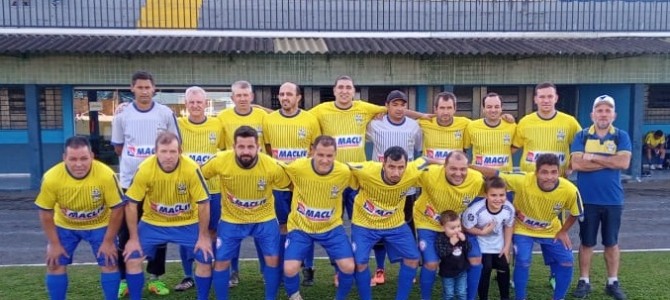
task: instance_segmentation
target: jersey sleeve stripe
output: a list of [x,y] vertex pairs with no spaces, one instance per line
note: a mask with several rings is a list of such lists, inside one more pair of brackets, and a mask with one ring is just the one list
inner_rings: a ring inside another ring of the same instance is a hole
[[121,200],[121,202],[124,202],[123,197],[124,199],[124,195],[123,191],[120,187],[120,183],[116,175],[112,175],[114,181],[116,186],[116,189]]
[[137,204],[140,204],[144,201],[142,200],[136,200],[126,195],[123,197],[127,200],[125,201],[131,201]]
[[125,206],[127,203],[127,201],[123,201],[109,208],[112,209],[121,208]]
[[177,119],[175,114],[172,114],[173,122],[175,123],[173,123],[175,127],[178,138],[181,142],[183,142],[182,137],[182,135],[178,125]]
[[54,209],[52,208],[46,208],[41,206],[37,204],[35,204],[36,207],[41,210],[46,211],[54,211]]
[[201,184],[205,190],[208,195],[210,194],[209,190],[208,190],[206,182],[202,173],[200,169],[196,169],[196,172],[199,180]]

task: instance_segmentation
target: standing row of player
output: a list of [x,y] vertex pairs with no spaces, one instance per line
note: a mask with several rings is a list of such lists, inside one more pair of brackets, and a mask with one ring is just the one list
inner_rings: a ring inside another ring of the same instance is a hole
[[[376,159],[393,145],[401,145],[405,152],[404,162],[420,148],[430,160],[441,160],[449,153],[472,146],[473,164],[486,167],[511,168],[511,152],[518,148],[524,148],[522,168],[533,169],[536,158],[547,151],[560,159],[558,165],[562,172],[568,166],[569,152],[566,148],[580,128],[573,118],[555,111],[556,91],[552,84],[538,85],[535,96],[538,112],[523,118],[515,130],[513,123],[501,121],[501,98],[491,93],[482,101],[486,117],[474,122],[454,116],[457,101],[452,93],[442,93],[437,96],[434,107],[436,116],[415,121],[404,117],[408,98],[395,90],[387,100],[388,114],[380,120],[373,120],[375,115],[386,112],[386,108],[374,106],[361,101],[352,101],[355,90],[352,79],[345,76],[337,79],[334,89],[336,101],[322,104],[307,112],[297,109],[301,91],[296,84],[286,83],[281,86],[279,96],[283,109],[268,115],[250,105],[253,99],[251,87],[247,82],[237,82],[232,87],[236,108],[220,113],[218,121],[204,116],[204,91],[196,88],[187,90],[187,107],[190,116],[179,121],[184,150],[196,161],[203,162],[220,148],[231,149],[237,145],[231,133],[242,125],[251,125],[258,133],[258,144],[267,146],[267,153],[291,166],[294,159],[306,156],[315,138],[320,132],[332,136],[337,150],[337,161],[349,163],[365,161],[364,147],[366,134],[375,146]],[[149,129],[176,131],[174,117],[159,105],[151,102],[154,87],[153,80],[148,74],[137,73],[133,79],[134,104],[114,119],[113,140],[121,149],[121,186],[128,189],[138,163],[156,150],[150,137],[157,132]],[[442,211],[450,208],[446,201],[422,202],[420,197],[413,210],[409,204],[405,219],[412,215],[417,225],[420,248],[424,257],[421,280],[422,294],[432,287],[437,265],[425,252],[435,248],[424,244],[435,240],[435,233],[442,230],[434,218]],[[221,224],[242,224],[250,209],[259,209],[268,198],[246,198],[227,191],[230,187],[221,182],[226,193]],[[285,233],[288,211],[306,211],[304,206],[288,209],[288,205],[296,205],[287,191],[274,193],[281,233]],[[356,190],[344,187],[345,203],[352,219],[371,211],[376,212],[378,203],[371,202],[359,207],[354,205]],[[365,296],[366,288],[361,286],[364,277],[370,278],[367,261],[356,261],[357,265],[355,275],[360,292]],[[277,260],[267,258],[268,265],[262,268],[267,284],[278,267],[280,253],[278,249]],[[473,258],[468,275],[468,283],[478,281],[482,261]],[[227,258],[234,259],[234,250],[215,263],[214,280],[217,283],[217,272],[228,271]],[[461,203],[454,210],[460,213],[475,195],[447,195]],[[413,274],[414,262],[410,258],[401,266],[401,274]],[[341,266],[338,279],[345,277],[344,287],[350,284],[349,267]],[[258,189],[271,189],[268,181],[260,181],[255,183]],[[287,278],[293,278],[300,267],[288,267]],[[222,273],[215,288],[229,281]],[[251,154],[242,154],[239,161],[247,160]],[[265,250],[260,252],[267,257],[275,252]],[[210,181],[211,190],[218,189],[218,184]],[[419,226],[421,218],[433,221]],[[469,284],[468,291],[476,291],[476,285]],[[248,229],[246,233],[256,235],[256,229]],[[160,286],[152,288],[154,292],[162,293]],[[423,232],[421,226],[428,227],[429,233]],[[462,172],[454,178],[466,178]],[[259,201],[242,201],[238,199],[255,199]],[[240,237],[227,237],[234,242]],[[445,170],[447,180],[449,184],[449,173]],[[429,195],[428,187],[422,193]],[[184,251],[185,261],[190,260]],[[225,204],[238,206],[226,208]],[[403,197],[412,191],[404,191]],[[129,274],[137,274],[135,269]]]

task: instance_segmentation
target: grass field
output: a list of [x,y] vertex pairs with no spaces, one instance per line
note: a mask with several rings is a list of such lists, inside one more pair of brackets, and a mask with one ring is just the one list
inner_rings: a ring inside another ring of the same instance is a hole
[[[630,299],[670,299],[669,285],[670,270],[667,266],[670,256],[667,252],[650,252],[646,253],[622,253],[620,280]],[[48,298],[43,282],[44,267],[0,267],[0,299],[16,299],[27,300]],[[95,266],[71,266],[69,270],[70,286],[67,299],[79,300],[102,299],[99,285],[99,269]],[[241,262],[241,284],[231,290],[231,299],[239,299],[248,300],[263,299],[263,285],[257,262]],[[316,285],[311,287],[301,287],[301,293],[305,299],[333,299],[335,289],[332,283],[332,270],[327,261],[319,260],[316,265]],[[528,299],[551,299],[551,289],[547,281],[548,277],[547,268],[543,266],[541,256],[535,256],[528,291]],[[593,291],[589,300],[612,299],[605,295],[603,290],[605,279],[603,257],[597,253],[594,257],[594,266],[591,277]],[[387,284],[373,288],[373,299],[394,299],[396,285],[397,265],[387,265]],[[168,274],[163,278],[169,286],[173,286],[180,281],[182,275],[180,264],[171,262],[168,266]],[[175,292],[163,297],[145,294],[145,299],[196,299],[193,290],[179,293]],[[433,299],[439,299],[441,285],[438,278],[433,294]],[[492,281],[491,299],[497,299],[497,287]],[[418,286],[416,284],[410,299],[419,299]],[[350,295],[350,299],[358,299],[355,288]],[[282,288],[280,299],[287,299]],[[577,280],[577,269],[576,267],[573,287]],[[215,299],[212,292],[211,299]]]

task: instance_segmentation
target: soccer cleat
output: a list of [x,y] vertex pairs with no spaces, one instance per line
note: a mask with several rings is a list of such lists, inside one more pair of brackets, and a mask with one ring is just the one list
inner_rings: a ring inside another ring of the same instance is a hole
[[302,272],[303,276],[302,286],[313,286],[314,284],[314,272],[315,272],[313,268],[303,268]]
[[623,300],[627,299],[626,295],[620,287],[618,281],[616,281],[612,284],[607,284],[605,288],[605,290],[606,294],[612,297],[617,300]]
[[118,293],[118,298],[122,298],[128,295],[129,294],[128,289],[127,283],[125,281],[121,281],[123,282],[120,282]]
[[385,284],[385,274],[384,269],[377,269],[373,278],[376,284],[377,285],[381,285]]
[[193,288],[195,285],[193,278],[189,277],[185,277],[180,283],[176,285],[174,289],[179,292],[187,290]]
[[552,288],[552,290],[555,290],[556,282],[554,275],[553,277],[552,275],[549,279],[549,283]]
[[235,287],[239,285],[239,272],[237,271],[233,271],[230,276],[229,283],[229,287]]
[[591,291],[591,287],[589,283],[587,283],[583,280],[579,280],[577,284],[577,286],[573,292],[573,296],[576,298],[586,298],[589,294]]
[[163,281],[159,280],[155,280],[148,283],[147,287],[150,292],[154,294],[163,296],[164,295],[168,295],[170,292],[166,285]]
[[303,300],[303,298],[302,298],[300,293],[298,292],[297,292],[293,294],[289,297],[289,300]]

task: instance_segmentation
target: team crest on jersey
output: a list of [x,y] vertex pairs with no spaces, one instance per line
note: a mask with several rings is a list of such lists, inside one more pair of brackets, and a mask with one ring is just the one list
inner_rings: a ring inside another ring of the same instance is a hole
[[210,132],[209,135],[209,140],[211,145],[215,145],[216,143],[216,133],[214,132]]
[[563,208],[563,206],[559,203],[555,203],[553,207],[553,211],[557,214],[559,214]]
[[262,178],[258,180],[257,185],[257,190],[262,191],[264,191],[266,188],[267,184],[265,179]]
[[607,141],[605,146],[607,150],[607,153],[612,154],[614,154],[615,153],[617,149],[616,144],[612,141]]
[[472,202],[473,198],[471,196],[467,195],[466,194],[463,198],[462,202],[464,206],[467,206]]
[[261,136],[263,132],[262,127],[263,126],[256,126],[255,128],[259,136]]
[[363,116],[360,114],[355,114],[354,117],[354,119],[357,125],[359,126],[363,125]]
[[337,196],[339,192],[339,187],[337,186],[333,186],[331,189],[330,198],[337,198]]
[[307,134],[307,133],[305,128],[301,127],[300,129],[299,127],[297,134],[299,139],[305,139]]
[[510,145],[511,143],[511,137],[509,133],[504,133],[503,136],[503,144],[506,145]]
[[102,196],[102,194],[100,190],[96,187],[92,189],[91,196],[91,197],[94,202],[100,201]]
[[561,141],[565,141],[566,137],[566,133],[563,129],[559,129],[557,132],[557,140],[563,142]]
[[458,130],[454,132],[454,138],[457,140],[461,140],[462,138],[462,130]]
[[181,182],[177,184],[177,193],[180,195],[185,195],[187,192],[187,187],[185,183]]

